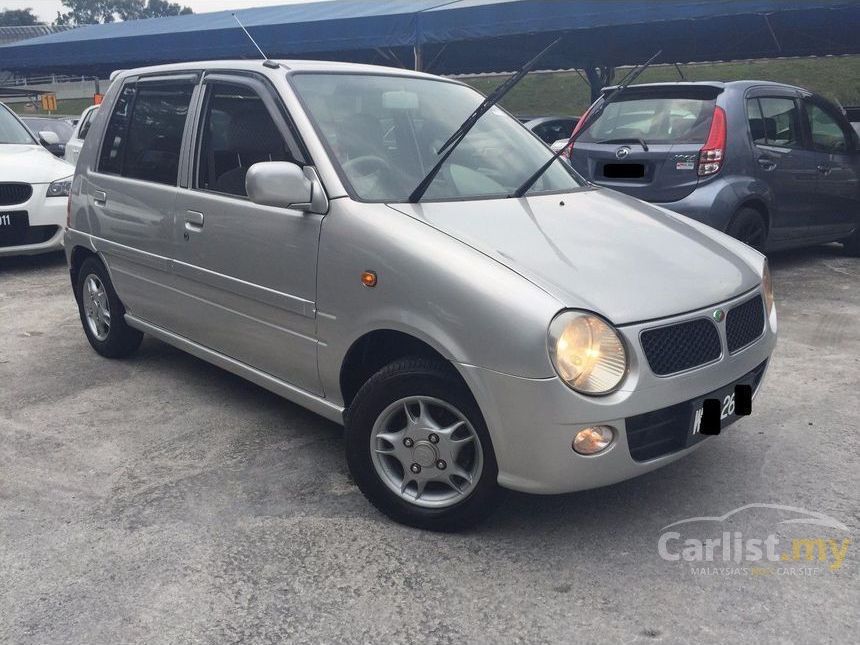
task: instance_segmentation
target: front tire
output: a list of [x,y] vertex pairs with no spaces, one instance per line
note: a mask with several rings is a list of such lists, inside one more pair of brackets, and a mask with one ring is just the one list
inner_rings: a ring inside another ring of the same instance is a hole
[[747,207],[743,207],[735,214],[725,232],[731,236],[763,253],[766,247],[768,235],[767,225],[762,215],[757,210]]
[[128,356],[138,349],[144,335],[140,332],[128,326],[124,319],[125,309],[115,291],[106,269],[100,260],[91,256],[82,263],[78,276],[75,293],[83,328],[90,344],[101,355],[110,358],[120,358]]
[[476,402],[451,366],[443,361],[420,358],[406,358],[391,363],[372,376],[359,390],[346,415],[346,457],[352,477],[364,495],[381,511],[396,521],[414,527],[433,530],[457,530],[478,522],[491,513],[500,500],[501,490],[496,482],[498,470],[489,434]]

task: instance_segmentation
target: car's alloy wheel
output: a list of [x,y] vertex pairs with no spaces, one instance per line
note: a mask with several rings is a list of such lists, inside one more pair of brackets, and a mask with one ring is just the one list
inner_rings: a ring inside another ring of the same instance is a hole
[[87,338],[91,345],[99,354],[111,358],[118,358],[128,356],[138,348],[144,335],[139,331],[130,327],[124,319],[125,309],[114,289],[109,274],[99,258],[92,256],[83,261],[78,274],[75,293],[78,304],[81,321]]
[[89,274],[84,279],[84,288],[82,294],[86,323],[95,339],[102,342],[107,340],[110,330],[111,317],[109,301],[105,287],[97,275]]
[[483,470],[483,458],[479,436],[463,413],[444,401],[427,396],[412,396],[395,401],[380,414],[371,432],[370,449],[376,473],[392,492],[409,502],[423,507],[440,508],[451,506],[467,498],[480,478]]
[[442,360],[412,357],[397,360],[379,370],[359,390],[345,415],[347,460],[352,477],[364,495],[380,510],[398,522],[432,530],[456,530],[478,522],[496,507],[503,493],[497,483],[498,470],[490,436],[478,405],[452,365]]

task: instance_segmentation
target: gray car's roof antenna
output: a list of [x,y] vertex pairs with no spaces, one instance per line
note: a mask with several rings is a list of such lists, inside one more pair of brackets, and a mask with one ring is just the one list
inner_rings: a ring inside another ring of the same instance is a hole
[[267,56],[242,23],[234,11],[231,15],[260,54],[264,60],[263,61],[263,65],[268,68],[275,69],[279,68],[281,65]]

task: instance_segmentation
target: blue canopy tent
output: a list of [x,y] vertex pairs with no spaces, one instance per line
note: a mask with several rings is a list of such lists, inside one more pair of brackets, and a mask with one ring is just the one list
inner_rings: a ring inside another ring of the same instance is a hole
[[[663,52],[657,62],[687,62],[769,57],[860,53],[860,2],[854,0],[666,0],[390,0],[341,0],[240,10],[236,13],[269,57],[329,59],[411,67],[442,74],[512,71],[554,38],[566,37],[539,66],[544,69],[585,68],[595,82],[609,79],[595,77],[595,69],[611,70],[614,66],[641,62],[659,49]],[[102,76],[117,68],[190,60],[257,57],[256,50],[236,24],[229,11],[90,26],[0,47],[0,68],[21,73],[62,72]]]

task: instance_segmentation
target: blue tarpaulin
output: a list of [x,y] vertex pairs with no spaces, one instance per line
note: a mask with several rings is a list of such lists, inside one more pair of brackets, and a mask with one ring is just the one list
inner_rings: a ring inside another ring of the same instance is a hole
[[[860,2],[854,0],[483,0],[340,0],[239,10],[237,14],[269,57],[340,60],[413,67],[417,62],[427,71],[444,74],[511,71],[552,39],[562,35],[566,38],[540,66],[546,69],[638,63],[659,49],[664,51],[658,62],[685,62],[785,56],[860,53]],[[117,68],[190,60],[258,57],[257,52],[238,27],[230,12],[209,13],[90,26],[0,47],[0,69],[22,72],[38,71],[104,74]]]

